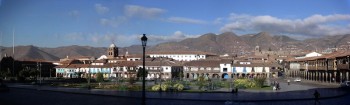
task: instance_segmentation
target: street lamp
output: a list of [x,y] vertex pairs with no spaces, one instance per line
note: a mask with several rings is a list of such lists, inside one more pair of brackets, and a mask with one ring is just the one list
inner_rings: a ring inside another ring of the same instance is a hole
[[142,105],[143,105],[147,104],[145,102],[145,76],[146,78],[145,74],[146,76],[145,67],[145,49],[148,37],[147,39],[146,34],[142,34],[144,35],[141,37],[141,39],[143,50],[143,66],[142,70],[143,68],[142,75],[143,73],[142,77],[143,75],[142,86]]
[[161,86],[162,84],[162,76],[161,78],[163,70],[162,65],[162,58],[160,58],[160,70],[159,68],[160,74],[159,76],[160,80],[160,90],[158,91],[162,92]]

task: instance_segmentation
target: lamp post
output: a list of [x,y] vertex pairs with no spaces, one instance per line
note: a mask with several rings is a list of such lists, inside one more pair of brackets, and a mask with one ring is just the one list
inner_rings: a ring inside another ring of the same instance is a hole
[[160,71],[159,69],[160,73],[159,77],[160,79],[160,92],[162,92],[161,86],[162,84],[162,74],[163,70],[162,65],[162,58],[160,58]]
[[146,101],[145,98],[145,76],[146,78],[145,74],[146,76],[145,67],[145,49],[148,37],[147,39],[146,34],[142,34],[144,35],[141,37],[141,39],[143,50],[143,66],[142,70],[143,68],[142,74],[143,78],[142,83],[142,105],[143,105],[147,104],[144,102]]

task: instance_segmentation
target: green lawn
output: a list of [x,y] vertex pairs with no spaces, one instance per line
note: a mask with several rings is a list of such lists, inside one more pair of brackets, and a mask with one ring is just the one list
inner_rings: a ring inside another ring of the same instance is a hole
[[257,87],[249,88],[247,89],[256,90],[272,90],[273,87],[269,86],[264,86],[261,88]]

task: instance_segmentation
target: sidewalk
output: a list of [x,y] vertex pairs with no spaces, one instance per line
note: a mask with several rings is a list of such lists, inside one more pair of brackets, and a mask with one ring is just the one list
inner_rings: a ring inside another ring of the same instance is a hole
[[[299,88],[300,90],[293,90],[285,88],[287,90],[283,90],[284,83],[281,83],[282,90],[276,91],[265,91],[261,92],[259,91],[243,90],[239,90],[239,93],[234,94],[227,92],[220,92],[200,93],[178,92],[146,92],[146,97],[152,99],[156,99],[179,100],[186,100],[207,101],[227,101],[246,102],[269,101],[278,101],[301,100],[313,100],[313,93],[315,88],[313,89],[302,90],[307,88]],[[129,91],[119,91],[111,90],[95,89],[87,90],[89,89],[73,88],[58,87],[44,86],[22,85],[20,84],[8,84],[9,87],[14,88],[30,89],[44,91],[63,92],[77,94],[99,95],[108,96],[122,97],[131,98],[141,98],[142,91],[131,92]],[[347,94],[347,92],[338,89],[330,88],[316,88],[321,95],[321,99],[332,98],[340,97]]]

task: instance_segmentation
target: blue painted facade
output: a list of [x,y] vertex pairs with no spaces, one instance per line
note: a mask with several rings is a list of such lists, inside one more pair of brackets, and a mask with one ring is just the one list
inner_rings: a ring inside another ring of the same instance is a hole
[[237,73],[236,68],[237,67],[232,67],[232,73]]
[[111,72],[111,68],[89,68],[90,73],[99,73],[110,74]]

